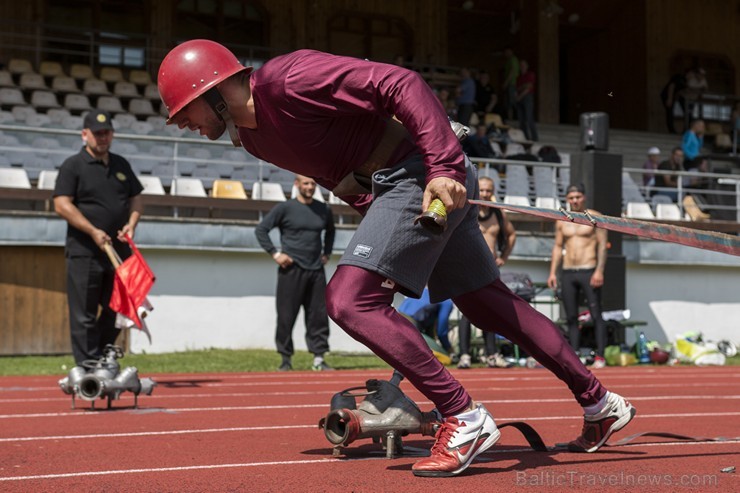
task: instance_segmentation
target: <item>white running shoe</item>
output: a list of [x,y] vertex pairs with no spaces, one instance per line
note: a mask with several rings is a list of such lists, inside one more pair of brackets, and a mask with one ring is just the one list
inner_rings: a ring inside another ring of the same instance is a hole
[[458,369],[469,369],[471,366],[471,356],[468,354],[462,354],[458,363],[457,366]]

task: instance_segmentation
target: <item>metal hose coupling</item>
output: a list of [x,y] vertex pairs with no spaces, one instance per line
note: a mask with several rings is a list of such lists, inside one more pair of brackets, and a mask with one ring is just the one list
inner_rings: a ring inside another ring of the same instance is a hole
[[442,201],[438,198],[433,200],[427,210],[415,219],[414,224],[419,223],[429,231],[435,234],[441,234],[447,229],[447,211]]
[[[398,386],[398,382],[402,377],[397,371],[391,381],[371,379],[366,382],[365,391],[356,392],[364,387],[353,387],[338,393],[332,398],[332,408],[328,415],[319,421],[319,428],[323,430],[327,439],[334,445],[334,456],[339,455],[340,448],[362,438],[371,438],[376,443],[383,443],[387,457],[391,458],[403,451],[401,437],[414,433],[431,436],[435,434],[440,416],[434,412],[421,412],[416,404],[404,394]],[[366,397],[357,407],[355,398],[361,396]]]

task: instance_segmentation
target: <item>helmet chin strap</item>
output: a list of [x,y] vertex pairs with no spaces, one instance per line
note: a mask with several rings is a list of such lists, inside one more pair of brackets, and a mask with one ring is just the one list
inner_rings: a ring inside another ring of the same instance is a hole
[[228,110],[228,106],[224,99],[216,88],[212,88],[203,94],[203,97],[216,114],[225,124],[232,142],[235,147],[241,147],[241,142],[236,127]]

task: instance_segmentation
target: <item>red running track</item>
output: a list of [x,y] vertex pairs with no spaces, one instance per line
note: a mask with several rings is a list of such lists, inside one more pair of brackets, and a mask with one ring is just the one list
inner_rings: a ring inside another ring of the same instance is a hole
[[[150,374],[158,383],[152,396],[142,396],[135,410],[131,393],[125,393],[112,410],[90,411],[89,403],[78,401],[78,408],[72,411],[69,398],[57,387],[57,377],[0,377],[0,492],[425,492],[441,488],[475,492],[516,491],[740,491],[740,473],[721,473],[722,468],[740,465],[740,367],[632,367],[595,370],[605,386],[626,396],[638,410],[637,418],[611,440],[642,432],[667,432],[698,437],[731,437],[723,442],[684,442],[643,437],[625,446],[603,448],[595,454],[532,451],[518,432],[506,427],[498,444],[478,458],[462,475],[454,478],[415,478],[410,471],[416,456],[386,459],[380,447],[365,439],[351,444],[340,458],[332,458],[330,445],[316,423],[328,412],[331,395],[346,388],[363,385],[367,378],[390,379],[390,372],[366,371],[218,374]],[[535,427],[548,445],[569,441],[579,434],[582,422],[581,411],[564,385],[543,369],[453,369],[475,399],[484,402],[500,423],[522,419]],[[404,438],[406,449],[419,455],[430,448],[433,438],[416,435]],[[401,388],[426,411],[433,406],[405,381]]]

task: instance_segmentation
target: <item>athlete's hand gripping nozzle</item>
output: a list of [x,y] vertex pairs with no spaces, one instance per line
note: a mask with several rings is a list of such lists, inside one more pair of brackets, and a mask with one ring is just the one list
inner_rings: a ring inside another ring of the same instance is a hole
[[415,219],[414,223],[421,223],[421,225],[431,232],[437,234],[443,233],[447,227],[447,211],[441,200],[437,198],[432,201],[428,209]]

